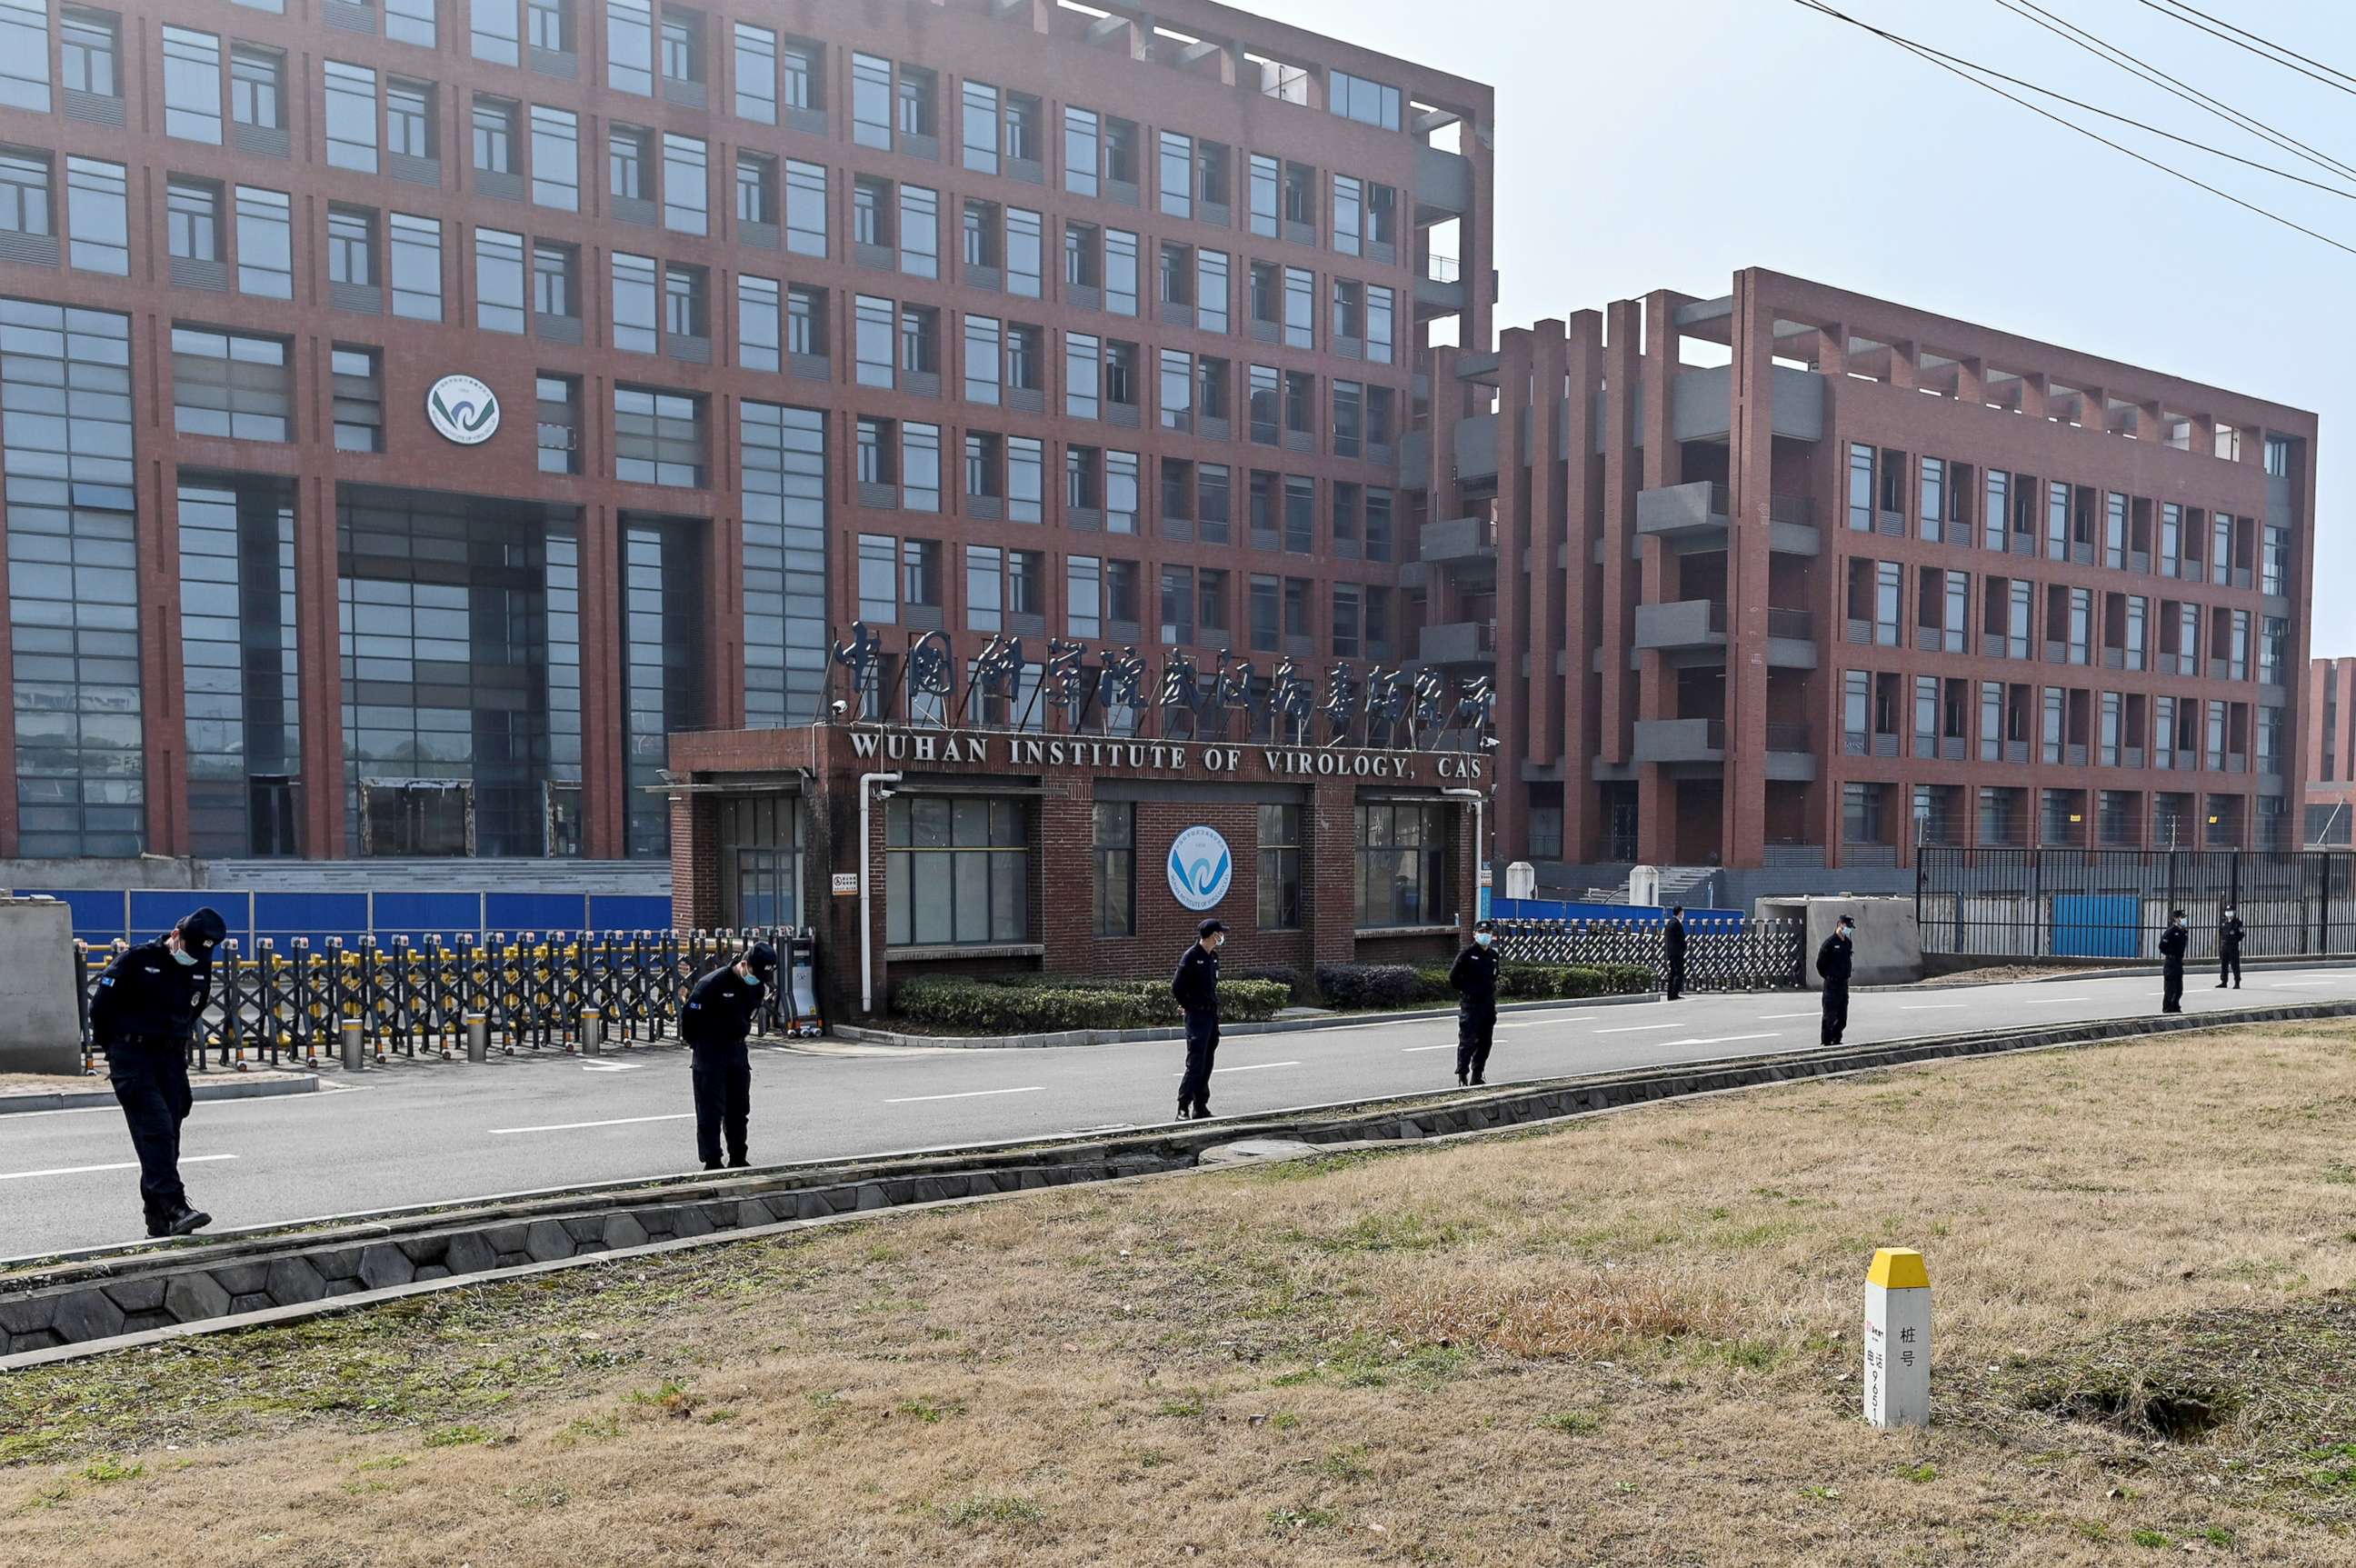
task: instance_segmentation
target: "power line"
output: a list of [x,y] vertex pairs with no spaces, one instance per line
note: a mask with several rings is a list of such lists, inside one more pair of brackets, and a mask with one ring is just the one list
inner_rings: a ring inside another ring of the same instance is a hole
[[2043,8],[2033,0],[1994,0],[1999,6],[2141,80],[2265,140],[2335,175],[2356,179],[2356,166],[2336,159],[2201,91]]
[[[2276,64],[2344,92],[2356,94],[2356,78],[2326,65],[2187,5],[2173,8],[2147,0],[2140,0],[2147,7]],[[2305,67],[2317,66],[2325,75]]]
[[1891,43],[1957,77],[2145,165],[2276,223],[2309,237],[2355,257],[2356,248],[2190,176],[1969,73],[1922,48],[1834,8],[1821,0],[1794,0],[1794,3],[1852,26]]
[[2344,199],[2356,200],[2356,191],[2317,180],[2289,169],[2237,155],[2211,144],[2104,108],[1887,29],[1858,21],[1857,25],[1889,41],[1961,68],[2169,140]]

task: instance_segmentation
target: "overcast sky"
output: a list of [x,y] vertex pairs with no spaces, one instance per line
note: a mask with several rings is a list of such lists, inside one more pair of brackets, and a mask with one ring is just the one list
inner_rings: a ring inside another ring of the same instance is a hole
[[[1491,83],[1496,88],[1502,327],[1667,287],[1710,296],[1745,264],[1774,269],[2308,409],[2321,415],[2316,604],[2356,605],[2356,555],[2343,523],[2351,503],[2356,259],[2116,154],[1794,0],[1242,0],[1247,7]],[[2329,176],[2114,68],[1990,0],[1830,0],[1840,10],[2101,107],[2325,180]],[[2261,61],[2133,0],[2038,0],[2043,7],[2320,152],[2356,166],[2356,97]],[[2104,129],[2177,167],[2356,247],[2356,204],[2126,129]],[[2196,8],[2356,75],[2356,6],[2344,0],[2190,0]],[[2312,639],[2316,656],[2356,655],[2356,615],[2319,613]]]

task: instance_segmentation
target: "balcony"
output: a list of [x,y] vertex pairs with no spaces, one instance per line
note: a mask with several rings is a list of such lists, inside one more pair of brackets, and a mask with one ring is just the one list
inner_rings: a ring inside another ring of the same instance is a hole
[[1416,199],[1418,208],[1440,214],[1462,215],[1471,212],[1473,190],[1472,174],[1469,161],[1464,156],[1421,144],[1416,147]]
[[1439,665],[1486,662],[1494,660],[1494,626],[1493,621],[1434,623],[1421,628],[1419,635],[1418,656],[1423,663]]
[[1420,533],[1420,560],[1428,564],[1455,567],[1484,567],[1494,572],[1497,553],[1495,522],[1488,516],[1470,516],[1427,523]]
[[1680,601],[1638,605],[1635,609],[1633,644],[1636,649],[1662,651],[1711,650],[1722,659],[1726,642],[1726,604],[1721,600],[1694,599]]
[[1451,256],[1430,254],[1425,257],[1416,282],[1416,305],[1425,310],[1441,314],[1464,312],[1470,306],[1470,290],[1462,274],[1459,259]]
[[[1713,481],[1697,481],[1639,492],[1637,506],[1638,533],[1658,536],[1679,551],[1723,549],[1730,523],[1730,499],[1728,486]],[[1812,504],[1804,498],[1773,494],[1769,499],[1771,549],[1787,553],[1814,556],[1821,553],[1821,538],[1814,523]]]
[[1724,736],[1722,721],[1704,718],[1637,720],[1633,726],[1633,760],[1640,764],[1711,764],[1724,762]]

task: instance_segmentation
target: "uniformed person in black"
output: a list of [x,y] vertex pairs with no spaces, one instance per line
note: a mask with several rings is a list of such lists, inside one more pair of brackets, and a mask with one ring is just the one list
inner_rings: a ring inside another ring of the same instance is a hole
[[1848,1007],[1848,983],[1852,968],[1854,919],[1843,914],[1833,931],[1821,945],[1815,960],[1815,972],[1823,982],[1820,1042],[1824,1047],[1843,1044]]
[[2220,979],[2217,988],[2241,989],[2242,974],[2242,948],[2245,934],[2245,928],[2233,905],[2228,904],[2223,910],[2217,931],[2220,963]]
[[1683,905],[1673,906],[1665,926],[1663,952],[1665,972],[1665,993],[1667,1000],[1678,1000],[1685,986],[1685,969],[1687,936]]
[[2163,961],[2163,1013],[2180,1014],[2183,1010],[2181,1002],[2184,986],[2184,961],[2189,943],[2189,932],[2181,908],[2170,910],[2169,925],[2158,940],[2158,950]]
[[209,1215],[190,1207],[178,1173],[181,1127],[192,1106],[186,1054],[190,1033],[209,999],[211,954],[227,935],[224,918],[209,907],[186,915],[165,938],[134,945],[116,957],[101,976],[88,1013],[93,1039],[106,1053],[111,1085],[123,1111],[141,1170],[140,1187],[149,1237],[188,1235],[212,1222]]
[[680,1038],[691,1050],[691,1071],[699,1154],[705,1170],[721,1169],[723,1132],[730,1166],[747,1167],[750,1069],[746,1040],[777,965],[776,951],[767,942],[755,942],[734,964],[717,969],[699,981],[691,991],[681,1015]]
[[1448,981],[1460,996],[1457,1076],[1461,1086],[1484,1084],[1484,1068],[1492,1048],[1496,1017],[1496,999],[1499,961],[1494,948],[1494,926],[1489,920],[1476,923],[1472,943],[1462,950],[1451,967]]
[[1183,1012],[1186,1044],[1185,1065],[1179,1088],[1177,1120],[1207,1119],[1211,1114],[1207,1101],[1209,1081],[1220,1036],[1217,1003],[1218,949],[1224,943],[1226,929],[1217,918],[1207,918],[1199,923],[1197,939],[1180,960],[1172,983],[1172,992]]

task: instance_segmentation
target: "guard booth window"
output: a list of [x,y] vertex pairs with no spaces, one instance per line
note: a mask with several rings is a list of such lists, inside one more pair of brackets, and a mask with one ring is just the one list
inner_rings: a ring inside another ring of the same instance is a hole
[[1356,806],[1357,925],[1361,929],[1449,923],[1455,919],[1450,883],[1443,871],[1448,809],[1408,803],[1379,803]]
[[720,806],[719,840],[721,850],[720,899],[722,924],[726,929],[798,925],[802,922],[802,816],[799,800],[790,796],[772,795],[728,799]]
[[985,946],[1027,942],[1031,841],[1028,801],[972,796],[900,796],[890,800],[886,813],[887,943],[892,946]]

